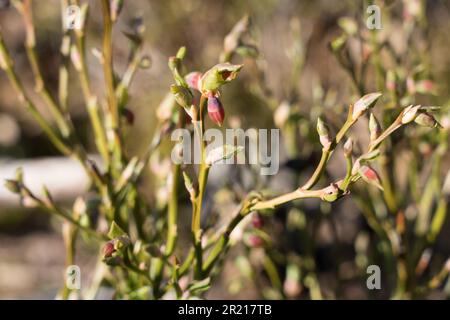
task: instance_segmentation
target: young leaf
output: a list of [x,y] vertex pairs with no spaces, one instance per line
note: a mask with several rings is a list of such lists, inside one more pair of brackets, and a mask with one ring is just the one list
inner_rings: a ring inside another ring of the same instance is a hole
[[113,239],[117,238],[121,236],[125,236],[127,234],[113,221],[111,225],[110,229],[108,233],[108,237],[111,239]]
[[209,289],[211,285],[211,278],[209,277],[203,280],[194,282],[189,286],[188,290],[189,290],[191,294],[196,295],[202,292],[209,290]]

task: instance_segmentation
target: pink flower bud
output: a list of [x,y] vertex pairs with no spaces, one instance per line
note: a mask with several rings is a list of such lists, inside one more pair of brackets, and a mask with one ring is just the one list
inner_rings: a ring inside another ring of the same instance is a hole
[[426,79],[425,80],[421,80],[417,82],[416,83],[416,88],[417,92],[424,94],[432,94],[436,92],[435,84],[432,80]]
[[412,95],[416,93],[416,84],[414,80],[410,77],[408,77],[406,83],[408,93]]
[[112,256],[112,254],[117,250],[114,248],[114,244],[113,241],[109,241],[104,245],[103,250],[103,252],[104,258],[108,258]]
[[198,72],[192,72],[188,74],[185,77],[186,82],[191,89],[194,89],[200,91],[199,82],[202,76],[202,73]]
[[344,154],[346,157],[350,157],[352,156],[353,146],[353,142],[352,138],[348,138],[343,147],[344,153]]
[[383,188],[381,185],[381,181],[378,174],[374,169],[367,165],[364,165],[360,167],[359,172],[362,178],[367,182],[375,186],[381,190],[383,190]]
[[396,89],[396,77],[393,71],[389,70],[387,73],[386,78],[386,88],[390,91],[395,91]]
[[330,139],[329,129],[326,123],[319,117],[317,121],[317,131],[319,135],[319,139],[324,149],[328,150],[329,149],[330,149],[332,142],[331,137]]
[[260,215],[256,213],[256,214],[253,215],[252,219],[251,223],[252,222],[253,227],[257,229],[261,229],[264,225],[264,221]]
[[368,110],[374,106],[379,98],[380,98],[382,94],[377,92],[378,93],[373,93],[367,94],[362,97],[355,103],[353,107],[352,117],[355,121],[356,120],[360,117]]
[[211,120],[218,125],[221,126],[223,123],[225,115],[224,109],[222,104],[218,98],[213,96],[209,96],[207,102],[207,106],[208,114]]
[[251,247],[256,248],[261,247],[264,243],[263,239],[260,236],[252,234],[248,236],[248,245]]
[[378,121],[372,112],[370,115],[369,124],[370,137],[370,141],[373,141],[377,139],[381,134],[382,130],[380,125]]

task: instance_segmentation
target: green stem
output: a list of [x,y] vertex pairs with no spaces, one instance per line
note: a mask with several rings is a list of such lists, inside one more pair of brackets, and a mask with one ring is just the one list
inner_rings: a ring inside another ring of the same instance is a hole
[[79,76],[82,91],[90,120],[94,133],[96,145],[105,163],[105,167],[109,168],[110,162],[110,157],[108,149],[105,131],[100,117],[97,99],[91,89],[88,67],[86,61],[85,34],[84,32],[79,32],[75,34],[76,36],[76,43],[80,61],[80,67],[77,71]]
[[351,105],[349,108],[346,121],[337,134],[335,139],[331,145],[328,149],[322,149],[322,153],[320,161],[314,172],[310,178],[310,179],[300,188],[304,190],[308,190],[315,186],[320,179],[324,172],[327,164],[333,152],[336,147],[342,140],[347,132],[353,125],[357,120],[352,119],[353,106]]
[[201,212],[203,199],[205,192],[209,170],[210,167],[206,164],[206,143],[203,139],[204,133],[204,113],[207,100],[203,95],[200,100],[199,107],[198,118],[200,127],[195,130],[200,143],[201,149],[201,162],[199,170],[199,177],[198,181],[199,187],[199,191],[197,196],[194,201],[192,219],[192,225],[191,227],[195,251],[196,262],[195,277],[200,279],[202,276],[202,261],[203,251],[201,243],[202,232],[201,227]]
[[181,174],[181,167],[179,164],[175,164],[173,169],[172,184],[170,199],[168,206],[168,215],[167,240],[165,252],[166,257],[171,255],[174,251],[177,240],[177,229],[178,207],[178,193],[179,185]]
[[27,56],[35,79],[35,91],[40,95],[47,105],[64,137],[68,137],[71,133],[71,128],[61,110],[60,106],[58,106],[55,100],[50,93],[43,79],[36,52],[36,44],[34,24],[31,9],[31,4],[32,0],[25,0],[18,8],[23,18],[26,31],[26,40],[25,44]]
[[102,58],[104,77],[106,85],[106,94],[107,98],[109,127],[107,129],[111,131],[111,134],[107,134],[108,140],[109,138],[110,148],[113,152],[115,163],[114,170],[112,170],[113,175],[120,174],[120,170],[122,165],[122,143],[119,131],[120,127],[119,117],[119,113],[115,91],[115,86],[113,66],[112,43],[112,23],[110,15],[110,4],[108,0],[100,0],[102,5],[103,25],[103,37],[102,50],[103,56]]

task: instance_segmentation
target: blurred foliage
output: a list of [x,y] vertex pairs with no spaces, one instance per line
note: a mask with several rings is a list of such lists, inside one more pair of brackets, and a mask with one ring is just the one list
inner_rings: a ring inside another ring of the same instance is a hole
[[[115,267],[104,273],[104,285],[116,287],[116,298],[148,298],[163,295],[154,283],[163,282],[162,289],[178,281],[186,294],[199,295],[210,284],[199,281],[187,286],[186,281],[167,274],[178,264],[162,259],[167,268],[159,273],[164,279],[155,278],[155,273],[141,277],[138,262],[147,261],[150,254],[153,267],[158,266],[167,228],[167,212],[171,164],[166,160],[173,144],[166,138],[151,156],[146,153],[155,136],[166,133],[160,105],[174,80],[167,64],[167,59],[185,45],[187,54],[182,60],[184,71],[207,70],[224,57],[224,38],[244,15],[251,17],[251,25],[242,47],[226,60],[245,65],[237,79],[228,85],[221,99],[226,111],[225,127],[260,128],[280,128],[282,133],[281,170],[277,176],[266,178],[257,175],[257,169],[238,166],[220,175],[212,170],[205,195],[202,224],[207,238],[217,241],[220,228],[226,225],[250,190],[258,190],[270,195],[288,192],[302,185],[314,171],[323,151],[315,128],[319,115],[329,124],[331,135],[338,131],[346,119],[348,104],[368,92],[382,92],[383,96],[373,111],[382,129],[387,129],[404,107],[413,104],[442,107],[436,116],[443,130],[410,126],[397,130],[380,149],[382,155],[372,162],[381,179],[383,192],[360,182],[350,187],[351,195],[333,204],[315,199],[290,202],[274,209],[252,214],[239,225],[240,241],[232,240],[228,259],[220,259],[210,276],[216,281],[206,297],[293,298],[329,299],[340,298],[446,298],[450,293],[448,257],[450,253],[447,214],[449,194],[448,136],[450,91],[450,66],[448,33],[450,21],[450,4],[444,0],[373,1],[381,8],[382,30],[366,29],[367,7],[372,1],[290,1],[286,0],[214,1],[184,0],[180,1],[126,1],[112,32],[112,53],[114,60],[114,81],[122,79],[135,57],[150,57],[151,67],[136,72],[133,82],[119,98],[120,124],[124,159],[145,155],[150,164],[142,169],[142,178],[127,191],[127,202],[119,217],[134,211],[137,228],[129,230],[136,261],[126,261],[125,271]],[[81,94],[83,87],[73,63],[68,63],[68,110],[79,140],[89,154],[98,150],[86,108],[90,95],[97,95],[102,109],[109,89],[102,66],[91,49],[102,51],[104,30],[100,1],[91,1],[85,42],[91,92]],[[19,132],[0,140],[0,155],[10,157],[34,157],[59,154],[29,114],[19,104],[4,73],[0,73],[0,121],[0,134]],[[51,96],[59,97],[60,63],[65,61],[60,51],[62,36],[60,3],[51,0],[32,3],[36,38],[35,54],[41,66],[43,81]],[[36,107],[54,129],[59,125],[39,94],[33,91],[36,77],[31,72],[24,43],[26,35],[20,14],[11,6],[0,10],[0,27],[18,74]],[[103,193],[83,197],[84,210],[78,208],[43,200],[43,207],[71,217],[84,228],[94,227],[100,235],[106,231],[100,216],[111,222]],[[179,245],[174,254],[184,259],[191,241],[189,196],[180,182],[178,202]],[[346,175],[346,164],[340,145],[318,183],[321,187]],[[354,156],[363,154],[369,142],[369,117],[364,117],[352,129]],[[382,272],[382,290],[368,291],[366,267],[372,264],[380,265]],[[80,236],[67,226],[63,232],[67,246]],[[126,163],[121,163],[105,175],[116,182]],[[115,251],[129,245],[119,233],[113,237]],[[130,37],[125,34],[139,36],[139,41],[130,47]],[[89,216],[87,225],[82,224],[76,214]],[[76,249],[71,256],[66,256],[66,264],[76,261]],[[99,244],[86,235],[85,239],[95,249]],[[135,202],[138,191],[147,201]],[[134,123],[130,125],[126,114],[134,114]],[[61,294],[67,298],[71,292],[66,288]],[[176,298],[179,292],[172,293],[164,297]],[[21,215],[11,213],[11,222]],[[90,290],[84,297],[95,297]],[[87,167],[94,176],[96,168]],[[74,42],[78,35],[70,34]]]

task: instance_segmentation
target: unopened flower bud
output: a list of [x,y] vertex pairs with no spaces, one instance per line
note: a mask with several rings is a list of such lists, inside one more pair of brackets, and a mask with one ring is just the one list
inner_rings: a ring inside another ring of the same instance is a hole
[[251,247],[256,248],[261,247],[264,243],[263,239],[259,236],[254,234],[252,234],[248,236],[248,245]]
[[286,271],[286,275],[285,280],[283,286],[284,292],[286,293],[287,297],[294,298],[298,296],[301,292],[302,288],[301,286],[300,275],[300,271],[298,266],[294,264],[289,264]]
[[200,91],[199,83],[201,76],[202,78],[202,73],[200,72],[192,72],[188,74],[185,77],[186,82],[190,88]]
[[224,120],[225,114],[223,106],[219,99],[216,97],[212,96],[210,97],[209,97],[207,101],[207,105],[208,115],[213,122],[220,126],[221,126]]
[[426,79],[425,80],[421,80],[416,82],[415,88],[417,92],[424,94],[435,94],[436,92],[436,88],[435,84],[432,80]]
[[317,133],[318,131],[320,141],[324,149],[329,149],[332,143],[331,139],[329,135],[329,129],[326,123],[319,117],[317,121]]
[[369,125],[370,137],[370,141],[373,141],[377,139],[381,134],[382,130],[380,125],[373,113],[370,114]]
[[236,78],[238,73],[242,69],[243,65],[236,65],[228,63],[222,63],[216,65],[205,73],[203,75],[200,80],[200,86],[202,92],[215,91],[225,84],[231,81]]
[[350,157],[352,156],[353,146],[353,140],[352,138],[348,138],[343,147],[344,153],[344,154],[346,157]]
[[390,70],[388,70],[386,77],[386,88],[390,91],[395,91],[396,87],[396,80],[394,72]]
[[188,108],[191,106],[193,97],[191,91],[185,87],[176,85],[172,85],[170,88],[171,91],[174,96],[177,103],[184,108]]
[[419,111],[421,107],[420,105],[415,105],[417,106],[410,105],[403,110],[403,114],[401,119],[401,123],[404,124],[410,123],[410,122],[414,121],[417,116]]
[[291,112],[291,106],[288,101],[283,101],[278,107],[275,111],[274,115],[274,119],[275,125],[279,128],[285,127],[284,126],[288,120]]
[[444,129],[448,131],[450,130],[450,117],[448,116],[443,116],[445,117],[441,118],[441,124],[443,128]]
[[383,188],[381,185],[381,181],[378,174],[374,169],[367,165],[364,165],[359,168],[359,172],[362,178],[367,182],[375,186],[381,190],[383,190]]
[[408,77],[406,80],[406,84],[407,90],[410,95],[414,95],[416,92],[416,85],[414,79],[412,77]]
[[257,229],[261,229],[264,225],[264,221],[259,213],[255,213],[252,218],[252,220],[251,222],[253,227]]
[[169,57],[168,64],[170,70],[175,70],[173,69],[179,68],[180,64],[180,59],[174,56],[170,56],[172,57]]
[[103,248],[103,257],[106,258],[112,257],[112,254],[117,251],[115,249],[113,240],[111,240],[106,243]]
[[110,8],[111,16],[111,21],[114,22],[116,21],[123,7],[124,0],[111,0]]
[[383,94],[379,93],[369,93],[371,94],[367,94],[362,97],[355,103],[353,107],[352,118],[355,120],[362,116],[365,112],[373,107],[381,96]]
[[435,127],[442,127],[436,120],[432,115],[427,112],[422,112],[421,114],[420,112],[414,120],[416,123],[422,126],[434,128]]

